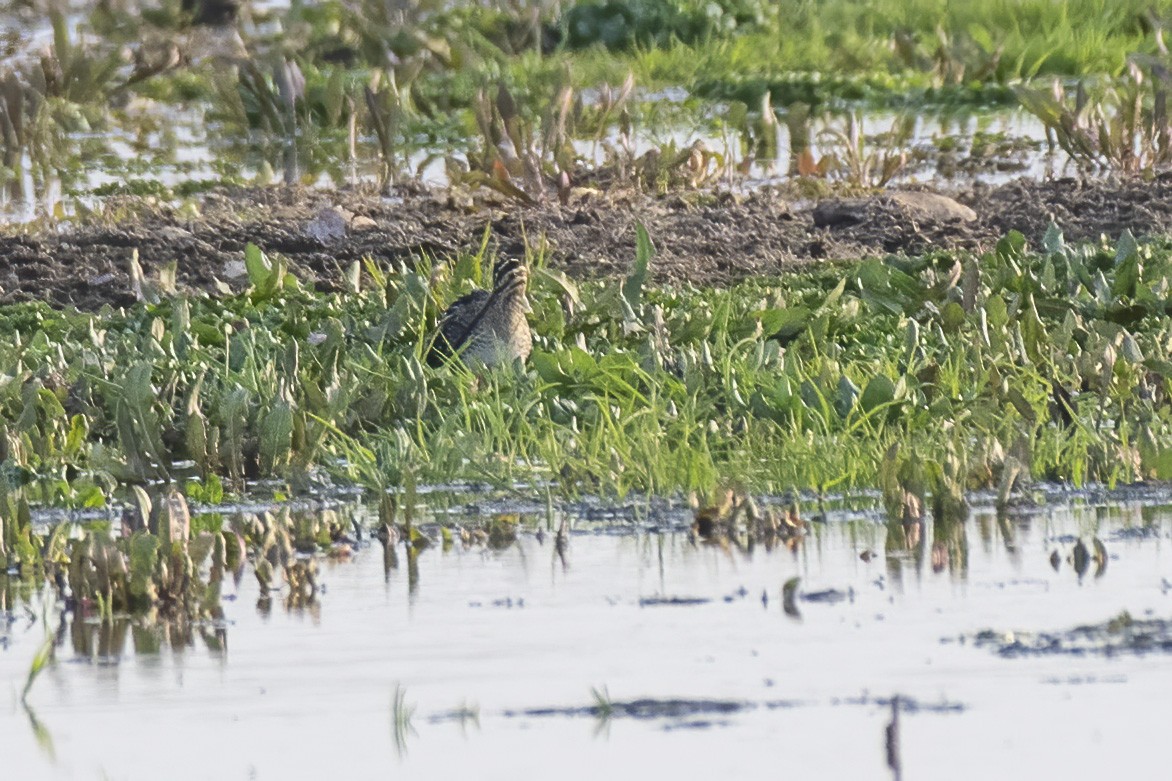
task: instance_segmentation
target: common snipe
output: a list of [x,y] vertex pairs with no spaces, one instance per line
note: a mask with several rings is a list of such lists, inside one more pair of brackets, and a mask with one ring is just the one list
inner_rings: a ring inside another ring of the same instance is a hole
[[479,363],[487,366],[527,359],[532,349],[532,338],[526,315],[529,310],[527,296],[528,269],[525,262],[504,257],[496,262],[493,275],[494,283],[492,291],[477,290],[454,301],[443,313],[428,356],[428,363],[433,366],[441,365],[450,355],[457,354],[468,363]]

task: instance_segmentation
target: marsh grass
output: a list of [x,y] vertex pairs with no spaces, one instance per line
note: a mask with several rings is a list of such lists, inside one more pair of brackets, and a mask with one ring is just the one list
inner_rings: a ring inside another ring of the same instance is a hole
[[[631,268],[624,278],[575,282],[548,264],[540,239],[527,248],[536,346],[528,363],[484,371],[455,362],[433,369],[423,361],[438,312],[491,277],[491,235],[477,251],[385,267],[369,261],[345,269],[334,292],[322,293],[297,278],[281,255],[246,248],[247,291],[217,299],[178,290],[173,266],[149,277],[131,260],[134,307],[86,313],[31,304],[0,306],[0,550],[6,607],[37,583],[69,581],[61,593],[101,648],[126,633],[129,615],[144,632],[201,633],[216,648],[221,582],[252,559],[265,611],[278,595],[290,610],[315,608],[319,556],[345,554],[354,518],[280,510],[191,519],[186,500],[210,504],[262,490],[277,499],[340,486],[361,486],[377,503],[388,568],[405,542],[409,589],[418,586],[418,555],[434,542],[415,516],[419,492],[430,484],[478,483],[545,497],[551,529],[555,497],[814,491],[878,488],[899,540],[914,548],[930,511],[946,556],[962,561],[955,535],[972,489],[993,491],[1002,510],[1038,479],[1080,484],[1172,479],[1171,246],[1116,241],[1069,247],[1055,227],[1036,248],[1014,232],[983,255],[943,253],[824,266],[723,289],[654,286],[654,239],[639,228]],[[738,135],[745,156],[775,159],[779,133],[773,105],[787,105],[792,139],[810,136],[811,108],[839,101],[1023,101],[1076,160],[1143,174],[1168,164],[1167,69],[1155,55],[1167,5],[1096,0],[878,3],[648,3],[677,25],[619,31],[621,57],[586,38],[558,48],[554,10],[523,3],[454,9],[430,0],[398,9],[372,2],[298,4],[269,12],[280,34],[257,37],[231,69],[166,61],[124,60],[116,42],[138,45],[138,21],[107,19],[108,41],[80,35],[55,14],[52,48],[26,71],[0,74],[1,179],[44,178],[112,153],[95,131],[123,121],[117,107],[132,96],[200,104],[225,142],[245,145],[292,183],[326,169],[340,182],[359,142],[377,146],[384,183],[408,175],[406,160],[421,139],[454,138],[465,159],[450,165],[453,184],[489,188],[521,202],[566,196],[583,159],[573,144],[588,140],[623,181],[656,191],[709,185],[736,165],[731,155],[669,140],[636,158],[632,128],[660,124],[669,110],[640,101],[637,87],[683,86],[710,98],[735,98],[717,125]],[[873,141],[853,114],[842,127],[820,134],[826,165],[799,157],[791,174],[840,177],[853,187],[882,186],[904,166],[908,132]],[[1010,86],[1034,76],[1100,75],[1101,92],[1069,100]],[[125,507],[122,521],[34,527],[35,509],[92,509]],[[517,536],[516,518],[497,517],[459,537],[465,545],[508,546]],[[391,705],[396,746],[404,752],[413,713],[400,686]],[[776,537],[800,520],[765,510],[755,524]],[[21,701],[52,657],[52,635],[34,657]],[[731,511],[719,536],[732,545],[753,538]],[[602,721],[615,709],[605,688],[593,693]],[[181,27],[173,1],[155,23]],[[136,186],[167,198],[170,189],[144,178]],[[692,98],[674,110],[699,115],[705,106]],[[555,542],[565,564],[565,524]]]
[[1157,33],[1169,8],[1131,0],[1117,4],[1096,0],[1037,0],[958,4],[935,0],[869,3],[836,0],[832,2],[793,2],[770,8],[756,24],[715,32],[692,42],[677,38],[635,48],[623,59],[597,49],[576,53],[576,62],[585,81],[615,80],[620,69],[632,69],[642,84],[682,84],[710,96],[756,104],[763,92],[771,92],[778,106],[798,101],[813,105],[843,99],[886,101],[901,95],[918,94],[921,99],[949,102],[1012,102],[1014,96],[1003,86],[1017,80],[1042,76],[1121,75],[1132,52],[1156,53]]
[[[279,594],[287,610],[315,610],[320,556],[346,554],[356,519],[337,512],[268,511],[192,520],[180,485],[194,501],[218,502],[228,494],[265,490],[278,500],[313,489],[359,484],[377,502],[388,567],[398,566],[397,545],[405,543],[409,587],[418,583],[418,555],[437,540],[415,517],[420,491],[429,484],[478,483],[553,501],[578,496],[726,495],[738,498],[727,512],[714,505],[721,544],[740,545],[801,535],[797,509],[757,511],[748,495],[879,489],[896,544],[917,548],[929,515],[937,530],[933,556],[963,564],[963,546],[954,544],[972,489],[988,490],[1004,510],[1036,480],[1113,484],[1172,477],[1172,432],[1169,289],[1172,284],[1172,247],[1121,236],[1115,244],[1068,245],[1054,226],[1037,249],[1013,232],[983,256],[943,253],[828,266],[722,289],[653,286],[654,239],[639,228],[631,271],[623,278],[575,283],[548,266],[539,242],[529,253],[535,346],[529,362],[485,371],[454,362],[435,370],[422,361],[438,311],[491,276],[491,235],[477,252],[388,269],[372,263],[345,272],[344,292],[317,293],[295,277],[281,257],[247,249],[248,291],[223,299],[182,295],[164,280],[142,279],[143,302],[126,310],[79,313],[29,303],[0,308],[0,545],[13,587],[65,580],[73,609],[108,628],[125,619],[178,622],[185,632],[217,621],[222,578],[252,560],[265,611]],[[100,508],[123,506],[121,524],[72,522],[34,529],[33,510],[40,507]],[[459,535],[464,545],[508,546],[518,533],[516,517],[501,516]]]
[[[243,26],[249,38],[231,57],[207,56],[171,2],[163,12],[140,16],[98,6],[71,29],[60,15],[54,17],[54,52],[30,79],[10,79],[5,98],[12,125],[5,128],[6,166],[16,173],[23,150],[30,149],[32,163],[64,167],[95,155],[79,149],[79,131],[98,126],[134,124],[115,109],[134,94],[170,105],[200,106],[214,125],[216,153],[242,157],[264,177],[278,170],[286,181],[312,180],[324,171],[338,183],[352,178],[357,147],[377,157],[383,182],[409,176],[408,155],[427,143],[445,142],[485,184],[538,198],[535,159],[558,174],[574,168],[566,141],[600,139],[599,125],[621,132],[640,111],[637,98],[609,113],[576,99],[587,91],[604,95],[610,85],[636,83],[642,88],[681,87],[699,96],[759,107],[768,95],[775,106],[840,104],[1015,103],[1014,84],[1037,77],[1123,77],[1131,56],[1159,54],[1167,4],[1073,0],[959,4],[928,0],[909,3],[795,2],[780,6],[748,0],[707,4],[666,0],[638,4],[633,11],[618,3],[516,3],[452,8],[433,3],[330,2],[259,12],[258,25]],[[502,90],[510,95],[509,117],[497,116]],[[143,68],[157,48],[166,54],[158,68]],[[647,35],[644,18],[672,21]],[[565,90],[575,97],[569,122],[563,108]],[[240,173],[231,163],[219,166],[228,181]],[[120,59],[119,47],[134,54],[134,66]],[[605,25],[579,23],[601,15]],[[511,153],[498,161],[501,140]]]
[[397,755],[401,758],[406,755],[409,739],[417,734],[413,723],[413,719],[416,708],[415,704],[408,704],[406,697],[406,690],[401,683],[397,683],[392,696],[391,718],[393,740]]
[[1057,145],[1078,165],[1085,168],[1100,168],[1134,174],[1150,175],[1167,167],[1172,159],[1172,125],[1169,121],[1167,103],[1172,76],[1165,58],[1134,56],[1130,60],[1126,79],[1105,83],[1078,83],[1072,101],[1060,83],[1055,82],[1047,92],[1022,86],[1014,88],[1022,105],[1045,125],[1051,147]]
[[[28,697],[37,679],[53,660],[56,636],[48,623],[48,609],[46,608],[42,613],[41,617],[45,635],[44,639],[35,651],[25,683],[21,691],[20,700],[23,707],[28,708]],[[35,720],[30,711],[30,718]]]
[[1086,483],[1172,477],[1167,348],[1172,329],[1165,306],[1172,251],[1123,236],[1117,245],[1067,246],[1055,228],[1035,251],[1014,233],[982,257],[948,255],[872,260],[721,289],[657,288],[646,284],[654,265],[651,237],[641,234],[633,270],[623,279],[575,283],[550,268],[536,250],[531,296],[536,345],[528,365],[474,372],[458,362],[435,370],[421,360],[438,310],[488,277],[490,250],[391,270],[368,264],[345,293],[317,294],[298,282],[282,259],[251,247],[245,255],[253,287],[238,297],[218,300],[152,291],[153,299],[124,312],[72,313],[23,304],[0,311],[0,431],[4,460],[3,551],[11,561],[36,561],[29,506],[102,507],[113,501],[122,484],[183,478],[186,459],[200,478],[195,492],[241,491],[256,478],[279,478],[287,495],[333,481],[401,495],[425,484],[467,481],[504,486],[547,481],[559,495],[708,491],[732,478],[746,490],[837,489],[881,486],[888,472],[927,495],[955,496],[976,488],[1000,489],[1007,498],[1031,478]]
[[[709,186],[750,158],[681,141],[654,144],[654,155],[630,155],[633,133],[657,126],[660,100],[644,101],[645,91],[683,87],[692,97],[691,118],[713,114],[712,99],[729,103],[728,113],[746,115],[732,124],[757,159],[772,160],[776,136],[773,105],[789,112],[849,105],[1011,104],[1023,99],[1020,84],[1039,77],[1088,77],[1125,89],[1129,61],[1160,54],[1166,4],[1080,0],[956,4],[927,0],[905,4],[852,2],[767,4],[749,0],[711,3],[671,0],[642,3],[633,11],[618,3],[515,3],[456,8],[430,3],[330,2],[258,11],[257,24],[241,27],[248,38],[230,57],[202,53],[175,2],[146,17],[98,5],[86,15],[53,17],[54,48],[29,71],[0,73],[0,130],[4,151],[0,178],[16,191],[30,178],[37,188],[60,179],[69,195],[89,195],[95,168],[117,179],[91,193],[152,192],[173,200],[186,185],[169,188],[154,180],[161,166],[184,170],[170,117],[180,107],[211,127],[207,143],[216,158],[206,166],[223,181],[348,182],[373,174],[384,184],[417,176],[443,156],[449,181],[459,188],[487,187],[521,202],[568,196],[580,170],[599,158],[574,152],[588,145],[605,148],[603,170],[621,170],[623,179],[657,190]],[[103,128],[143,137],[156,133],[165,140],[138,160],[126,160]],[[838,155],[850,177],[882,182],[899,169],[898,158],[867,164]],[[601,15],[606,33],[595,42],[574,19]],[[837,145],[847,152],[858,148],[847,127]],[[604,40],[616,23],[621,45]],[[669,20],[649,34],[646,19]]]

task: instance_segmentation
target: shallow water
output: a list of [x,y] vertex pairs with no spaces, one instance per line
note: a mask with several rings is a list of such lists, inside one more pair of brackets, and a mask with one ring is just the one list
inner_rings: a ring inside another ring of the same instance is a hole
[[[171,189],[193,183],[222,181],[227,170],[239,181],[265,184],[280,178],[280,139],[256,135],[241,137],[221,125],[207,121],[206,112],[198,106],[176,107],[146,102],[123,114],[124,120],[101,133],[72,135],[74,145],[86,144],[85,162],[38,181],[26,152],[15,178],[0,191],[0,216],[13,223],[25,223],[47,215],[69,218],[84,210],[99,210],[106,194],[154,183]],[[888,112],[864,112],[859,115],[869,140],[868,154],[907,150],[910,162],[891,180],[893,186],[931,182],[943,188],[963,188],[977,183],[997,185],[1022,177],[1040,179],[1073,170],[1064,154],[1046,155],[1044,125],[1021,109],[917,115],[909,136],[900,143],[882,141],[907,116]],[[326,188],[377,182],[380,163],[374,137],[360,137],[353,160],[336,141],[307,160],[304,154],[297,160],[302,182]],[[695,122],[638,128],[629,143],[629,153],[637,158],[654,149],[683,149],[697,142],[733,163],[744,159],[736,133],[721,135],[706,117],[698,117]],[[754,188],[791,180],[796,152],[783,122],[777,126],[777,153],[772,159],[752,160],[744,173],[717,177],[724,184]],[[461,152],[450,146],[420,146],[406,151],[405,173],[434,188],[449,185],[443,157]],[[579,139],[573,143],[582,161],[599,167],[610,162],[610,151],[621,147],[616,130],[600,142]],[[828,128],[845,128],[845,116],[827,115],[813,124],[815,158],[843,152],[824,137]],[[1007,149],[978,150],[977,138],[998,138]],[[957,149],[945,154],[935,147],[945,141]]]
[[[351,151],[345,130],[301,130],[296,145],[296,163],[286,170],[286,138],[218,122],[215,106],[200,103],[166,104],[135,96],[124,106],[107,111],[95,130],[80,132],[53,129],[60,151],[51,159],[34,161],[25,149],[0,190],[0,218],[18,225],[43,219],[68,220],[102,208],[108,194],[129,193],[165,195],[168,189],[195,191],[216,182],[267,184],[294,174],[300,183],[328,187],[377,182],[382,167],[374,134],[361,131]],[[977,183],[997,184],[1023,176],[1041,178],[1067,170],[1067,157],[1045,153],[1043,124],[1021,109],[942,110],[928,106],[902,113],[861,109],[854,112],[865,136],[865,156],[906,155],[908,161],[891,180],[892,186],[931,182],[946,188],[963,188]],[[750,187],[787,182],[797,174],[796,154],[783,109],[772,151],[749,155],[737,130],[725,122],[728,106],[691,101],[684,90],[667,90],[655,93],[636,93],[637,116],[630,138],[623,138],[617,125],[598,138],[575,138],[573,145],[585,166],[611,166],[654,150],[674,157],[697,142],[718,156],[709,184]],[[445,157],[463,158],[472,141],[414,139],[401,143],[401,175],[434,187],[448,186]],[[844,157],[841,134],[848,126],[846,109],[819,114],[805,127],[814,157]],[[6,28],[19,39],[4,66],[37,55],[52,37],[46,21],[35,22],[0,12],[0,35]],[[68,25],[72,31],[82,22],[78,16]]]
[[[1170,617],[1172,506],[1078,504],[1049,507],[1000,525],[991,513],[976,513],[952,539],[950,564],[933,571],[930,533],[918,555],[901,551],[884,524],[832,515],[797,548],[745,553],[691,542],[684,531],[623,533],[592,531],[573,534],[566,567],[556,558],[551,540],[528,535],[504,551],[431,549],[420,554],[414,576],[401,551],[397,567],[386,569],[379,546],[361,548],[351,560],[323,564],[324,591],[311,609],[259,611],[257,582],[248,572],[225,603],[224,650],[218,650],[214,629],[150,652],[146,632],[85,649],[82,627],[65,627],[54,664],[36,681],[28,698],[36,723],[19,703],[19,692],[45,628],[21,605],[0,635],[0,732],[5,778],[164,778],[453,777],[594,779],[648,774],[674,778],[888,777],[884,737],[892,695],[901,695],[900,750],[904,779],[1022,777],[1152,777],[1161,763],[1172,674],[1165,653],[1003,655],[972,640],[981,629],[1063,631],[1119,615]],[[1079,578],[1066,560],[1078,536],[1100,538],[1110,556],[1102,575]],[[783,611],[781,584],[796,575],[806,596],[833,589],[846,599],[798,600],[799,619]],[[614,705],[610,718],[598,716],[593,689],[604,690]],[[413,714],[396,730],[395,691]]]

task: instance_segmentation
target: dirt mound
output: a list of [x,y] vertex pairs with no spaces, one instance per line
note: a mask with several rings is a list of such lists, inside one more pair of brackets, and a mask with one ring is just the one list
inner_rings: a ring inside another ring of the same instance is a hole
[[[389,199],[365,190],[248,189],[215,192],[204,197],[199,218],[183,218],[174,210],[126,202],[106,211],[124,215],[108,223],[79,225],[63,231],[0,236],[0,301],[40,300],[87,309],[134,302],[128,269],[134,249],[147,275],[174,261],[182,288],[212,291],[239,286],[243,248],[250,242],[287,257],[295,274],[323,289],[336,288],[350,262],[369,256],[380,262],[410,262],[422,253],[441,256],[480,246],[487,225],[497,251],[516,254],[545,237],[550,264],[580,278],[623,273],[633,257],[636,221],[647,226],[658,251],[653,267],[654,281],[725,285],[750,276],[777,274],[816,261],[946,249],[987,250],[1009,229],[1020,229],[1032,241],[1039,241],[1051,219],[1057,222],[1070,240],[1092,240],[1129,229],[1138,236],[1166,236],[1172,232],[1172,174],[1149,181],[1024,180],[998,187],[980,187],[952,195],[976,213],[976,219],[938,218],[915,207],[919,200],[878,196],[835,204],[793,203],[767,189],[748,194],[679,193],[660,197],[639,195],[595,196],[572,200],[569,205],[458,204],[442,193],[404,187]],[[832,221],[814,218],[818,211],[837,215]]]

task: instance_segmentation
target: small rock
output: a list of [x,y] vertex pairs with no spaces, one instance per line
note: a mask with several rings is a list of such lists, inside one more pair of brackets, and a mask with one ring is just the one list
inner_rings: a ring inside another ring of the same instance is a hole
[[178,242],[191,239],[193,235],[190,231],[177,226],[162,226],[156,230],[156,237],[169,242]]
[[350,229],[357,231],[368,230],[377,228],[377,223],[372,219],[363,215],[358,215],[353,218],[350,223]]
[[243,277],[247,275],[247,268],[245,263],[241,260],[232,260],[225,262],[223,267],[222,274],[226,279],[235,279]]
[[973,210],[949,197],[929,192],[911,191],[890,191],[872,198],[850,198],[832,199],[819,202],[811,212],[815,227],[830,227],[857,224],[867,221],[873,205],[883,205],[897,208],[914,219],[937,222],[963,221],[968,223],[978,217]]
[[305,231],[308,236],[324,244],[343,240],[347,234],[349,221],[346,214],[340,209],[336,207],[328,207],[320,210],[306,226]]
[[970,208],[947,196],[929,192],[915,191],[889,191],[884,196],[887,201],[904,209],[916,218],[937,221],[958,221],[969,222],[977,219],[977,214]]
[[867,217],[869,199],[859,198],[821,200],[814,208],[812,212],[812,217],[816,227],[829,227],[862,223]]

